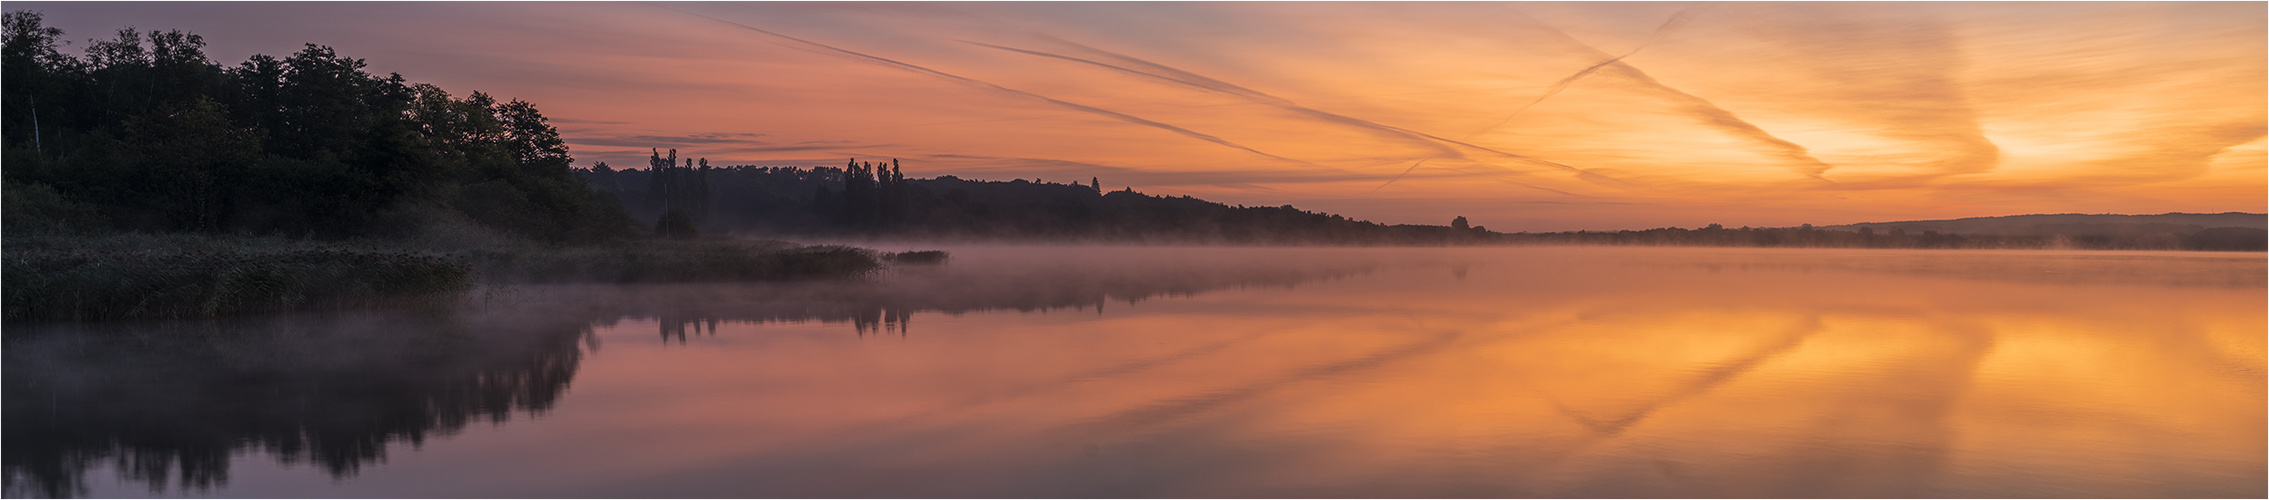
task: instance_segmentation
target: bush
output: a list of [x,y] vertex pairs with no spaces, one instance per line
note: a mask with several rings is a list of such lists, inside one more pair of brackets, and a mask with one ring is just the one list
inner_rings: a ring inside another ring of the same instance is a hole
[[0,232],[11,235],[25,234],[72,233],[99,231],[107,228],[108,224],[94,207],[65,199],[52,188],[43,184],[20,185],[9,181],[0,192],[0,202],[5,204],[0,209]]
[[932,251],[914,251],[885,254],[884,259],[892,263],[915,265],[931,265],[942,264],[950,257],[946,251],[930,250]]
[[699,238],[699,232],[690,216],[683,210],[676,208],[670,208],[662,215],[657,224],[656,229],[657,235],[672,240],[690,240]]
[[492,282],[547,283],[568,282],[641,283],[717,282],[861,277],[882,267],[874,251],[840,246],[795,247],[786,245],[725,242],[650,242],[602,247],[508,251],[478,250],[468,253],[485,280]]
[[453,303],[476,283],[668,283],[853,278],[876,271],[883,265],[874,251],[838,246],[802,246],[773,242],[692,242],[646,241],[606,246],[555,248],[494,235],[477,225],[437,224],[462,230],[449,234],[426,234],[408,242],[365,241],[346,246],[280,239],[183,235],[117,234],[98,237],[39,235],[7,238],[1,287],[6,321],[200,318],[279,311],[397,305],[435,305]]
[[430,253],[325,247],[303,248],[241,248],[146,250],[91,250],[11,252],[5,257],[5,318],[10,321],[32,320],[179,319],[291,310],[369,306],[391,303],[450,300],[471,287],[471,268],[460,260]]

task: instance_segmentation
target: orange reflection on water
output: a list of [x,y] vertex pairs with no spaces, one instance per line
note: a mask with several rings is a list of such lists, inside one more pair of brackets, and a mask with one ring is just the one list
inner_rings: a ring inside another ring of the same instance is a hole
[[840,323],[734,323],[684,344],[655,343],[653,322],[624,322],[599,332],[606,341],[551,421],[523,432],[564,432],[641,460],[595,472],[587,493],[787,496],[1170,496],[1415,497],[2258,496],[2264,495],[2263,264],[2259,256],[2155,255],[2106,260],[2104,254],[1586,249],[1376,250],[1391,266],[1378,272],[1293,286],[1227,290],[1092,311],[915,313],[907,336],[855,336]]

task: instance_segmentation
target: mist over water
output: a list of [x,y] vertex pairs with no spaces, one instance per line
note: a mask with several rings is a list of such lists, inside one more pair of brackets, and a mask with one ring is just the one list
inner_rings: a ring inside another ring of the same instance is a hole
[[2266,266],[2261,253],[1806,250],[1674,248],[1273,248],[957,247],[943,266],[900,266],[863,281],[709,285],[533,286],[483,290],[462,309],[311,314],[214,322],[9,326],[4,354],[8,496],[454,497],[2264,497]]

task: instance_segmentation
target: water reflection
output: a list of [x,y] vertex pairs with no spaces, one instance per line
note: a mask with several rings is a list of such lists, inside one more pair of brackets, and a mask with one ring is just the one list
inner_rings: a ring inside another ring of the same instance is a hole
[[1136,303],[1157,296],[1189,297],[1205,291],[1248,286],[1293,286],[1306,281],[1342,277],[1378,267],[1368,262],[1332,261],[1260,265],[1244,260],[1197,260],[1166,269],[1134,269],[1125,261],[1099,265],[1090,254],[1075,260],[1019,259],[1019,266],[913,267],[874,280],[839,282],[622,286],[535,286],[482,291],[464,307],[450,310],[309,314],[215,321],[112,324],[11,324],[5,351],[5,496],[84,497],[89,470],[106,466],[155,495],[201,492],[227,486],[231,458],[255,449],[285,464],[313,464],[337,479],[353,477],[367,465],[385,462],[389,444],[423,445],[428,438],[454,435],[473,422],[505,423],[515,412],[540,416],[565,393],[584,355],[599,348],[592,329],[627,321],[654,320],[664,344],[715,335],[723,323],[849,323],[853,335],[907,335],[913,312],[1101,310],[1108,300]]
[[[384,461],[389,443],[421,444],[478,422],[502,423],[517,413],[541,414],[559,400],[578,368],[590,330],[585,322],[513,317],[508,325],[495,324],[500,318],[460,315],[332,314],[218,322],[23,328],[11,327],[5,353],[5,461],[8,496],[74,496],[86,493],[85,471],[107,462],[125,478],[148,485],[153,495],[173,486],[189,492],[225,485],[232,455],[257,449],[283,462],[311,464],[335,476],[352,476],[365,465]],[[510,335],[487,334],[498,328],[512,331]]]
[[[475,357],[449,341],[544,347],[478,349],[490,370],[373,377],[426,399],[483,400],[417,380],[484,380],[566,363],[547,393],[479,407],[467,421],[498,420],[531,408],[544,416],[407,449],[408,431],[369,432],[384,467],[326,468],[345,482],[203,481],[221,496],[533,497],[2261,497],[2265,492],[2264,262],[2259,254],[1806,251],[1655,249],[976,249],[943,268],[906,268],[871,282],[752,286],[540,287],[502,293],[487,307],[336,332],[312,323],[242,342],[243,358],[310,360],[271,371],[318,375],[245,385],[242,378],[170,375],[234,357],[192,354],[182,368],[154,369],[166,352],[218,348],[9,332],[7,450],[12,494],[122,494],[114,490],[23,489],[37,456],[84,474],[135,473],[128,448],[240,432],[95,405],[107,397],[142,399],[145,410],[193,395],[211,406],[288,413],[290,399],[257,390],[385,365],[306,354],[362,352],[412,368]],[[60,421],[84,421],[71,452],[19,453],[20,414],[45,410],[30,387],[64,395]],[[413,400],[326,386],[338,411]],[[265,479],[290,476],[226,450],[196,470],[229,464]],[[388,352],[366,346],[387,337],[412,339]],[[151,354],[91,356],[141,343]],[[423,437],[457,432],[442,418]],[[358,340],[320,349],[325,334]]]

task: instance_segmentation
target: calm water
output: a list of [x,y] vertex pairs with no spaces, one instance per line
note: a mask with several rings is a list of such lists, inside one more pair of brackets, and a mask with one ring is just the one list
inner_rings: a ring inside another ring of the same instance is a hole
[[868,282],[779,285],[530,287],[482,292],[478,305],[452,311],[322,314],[217,322],[88,326],[12,325],[5,334],[5,462],[9,496],[474,497],[2265,497],[2265,262],[2263,254],[1587,248],[1355,249],[960,248],[947,266],[896,270]]

